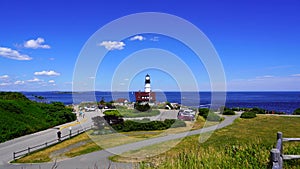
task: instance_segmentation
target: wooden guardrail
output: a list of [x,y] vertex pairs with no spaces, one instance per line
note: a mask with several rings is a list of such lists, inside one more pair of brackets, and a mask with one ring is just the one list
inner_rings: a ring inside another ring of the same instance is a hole
[[272,169],[282,169],[283,167],[283,161],[285,160],[300,159],[300,155],[284,155],[283,152],[283,142],[299,142],[300,140],[300,138],[283,138],[283,136],[282,132],[278,132],[277,135],[277,139],[276,148],[272,149],[270,152],[270,164],[271,162]]
[[50,140],[52,141],[47,141],[44,143],[30,147],[27,148],[19,151],[13,152],[13,159],[15,160],[19,158],[29,154],[33,152],[41,149],[46,148],[53,145],[65,140],[69,139],[82,133],[93,128],[93,125],[92,125],[89,127],[83,128],[78,130],[74,132],[73,133],[71,129],[70,132],[70,133],[63,136],[62,135],[60,139]]

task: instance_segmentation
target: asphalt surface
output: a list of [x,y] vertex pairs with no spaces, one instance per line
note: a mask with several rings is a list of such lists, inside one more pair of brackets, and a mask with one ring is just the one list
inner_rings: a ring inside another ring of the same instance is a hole
[[[108,157],[113,155],[120,154],[132,150],[136,150],[141,148],[147,146],[175,139],[183,138],[187,136],[199,134],[204,133],[211,131],[230,125],[240,114],[233,116],[226,116],[225,120],[219,124],[214,126],[207,127],[197,130],[175,134],[172,134],[160,137],[148,139],[146,140],[128,144],[115,147],[95,152],[69,159],[66,159],[62,161],[46,163],[34,164],[11,164],[8,162],[12,160],[14,151],[18,151],[22,149],[26,149],[28,146],[32,146],[46,142],[46,141],[55,139],[57,137],[56,133],[58,129],[54,128],[50,129],[33,134],[25,136],[0,144],[0,169],[49,169],[53,168],[62,169],[77,169],[108,168],[135,168],[135,164],[125,163],[114,163],[108,160]],[[89,112],[85,115],[87,119],[83,124],[72,125],[72,123],[62,125],[57,127],[65,128],[62,131],[62,135],[68,134],[69,130],[68,126],[72,126],[72,130],[75,130],[92,125],[91,117],[101,114],[100,112]],[[177,111],[165,111],[160,115],[152,118],[162,119],[174,117],[177,115]]]

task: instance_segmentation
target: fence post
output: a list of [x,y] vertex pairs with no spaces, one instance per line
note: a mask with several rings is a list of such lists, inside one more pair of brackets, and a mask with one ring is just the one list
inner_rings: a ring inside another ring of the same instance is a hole
[[13,152],[13,158],[15,161],[15,154],[17,153]]
[[283,136],[282,132],[277,132],[277,142],[279,138],[281,141],[280,151],[279,149],[281,155],[282,153],[283,155]]
[[272,149],[270,152],[270,164],[272,165],[272,169],[282,169],[282,165],[280,165],[280,151],[277,149]]
[[28,147],[28,155],[30,152],[30,147]]

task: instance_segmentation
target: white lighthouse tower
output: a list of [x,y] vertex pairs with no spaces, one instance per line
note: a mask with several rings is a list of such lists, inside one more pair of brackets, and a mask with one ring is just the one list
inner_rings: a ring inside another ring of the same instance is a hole
[[145,83],[144,92],[150,93],[151,91],[150,78],[151,77],[147,74],[145,77]]

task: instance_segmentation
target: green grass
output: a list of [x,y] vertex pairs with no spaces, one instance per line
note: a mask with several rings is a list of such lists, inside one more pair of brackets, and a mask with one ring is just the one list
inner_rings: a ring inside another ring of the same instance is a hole
[[[207,141],[203,143],[199,143],[199,135],[187,137],[179,142],[175,140],[143,148],[139,150],[124,153],[118,156],[111,157],[112,161],[129,162],[141,162],[140,168],[174,168],[183,169],[188,168],[192,169],[205,168],[209,169],[222,168],[248,168],[259,169],[268,167],[270,150],[276,145],[276,134],[278,131],[282,131],[284,137],[300,137],[300,118],[290,117],[285,117],[258,115],[258,117],[251,119],[237,119],[234,124],[225,128],[215,131]],[[284,143],[284,152],[287,154],[300,154],[300,143]],[[293,169],[300,168],[300,160],[295,160],[291,161],[284,161],[284,167]],[[162,152],[163,148],[167,151]],[[151,155],[156,155],[150,158]]]
[[[83,154],[89,153],[94,151],[101,150],[101,147],[100,147],[93,142],[91,142],[90,138],[87,133],[84,133],[67,140],[49,147],[32,153],[28,155],[14,161],[12,162],[17,163],[35,163],[48,162],[55,159],[59,159],[68,157],[72,157],[77,156]],[[71,148],[70,147],[77,144],[82,143],[82,142],[86,143],[82,146],[82,145],[75,146]],[[59,151],[61,153],[56,153]]]
[[156,116],[160,114],[160,111],[158,110],[152,110],[145,112],[140,112],[134,109],[118,109],[119,113],[125,117],[126,118],[144,117]]
[[[121,133],[115,133],[103,135],[93,135],[91,131],[79,135],[55,145],[45,149],[30,154],[15,161],[15,162],[20,163],[33,163],[54,161],[56,159],[65,158],[69,158],[85,154],[107,148],[139,141],[151,138],[188,131],[198,129],[203,127],[205,123],[204,119],[202,117],[198,117],[195,123],[190,121],[186,122],[187,126],[178,128],[169,128],[168,130],[146,131],[125,132]],[[85,144],[71,148],[70,147],[79,143],[82,143],[85,142]],[[62,153],[57,154],[58,150]],[[215,122],[211,125],[216,124]]]
[[39,103],[32,101],[28,100],[25,96],[20,93],[14,92],[0,92],[0,143],[11,139],[42,130],[61,124],[72,121],[76,119],[76,115],[73,114],[71,109],[66,107],[61,103],[57,102],[49,104],[43,103]]

